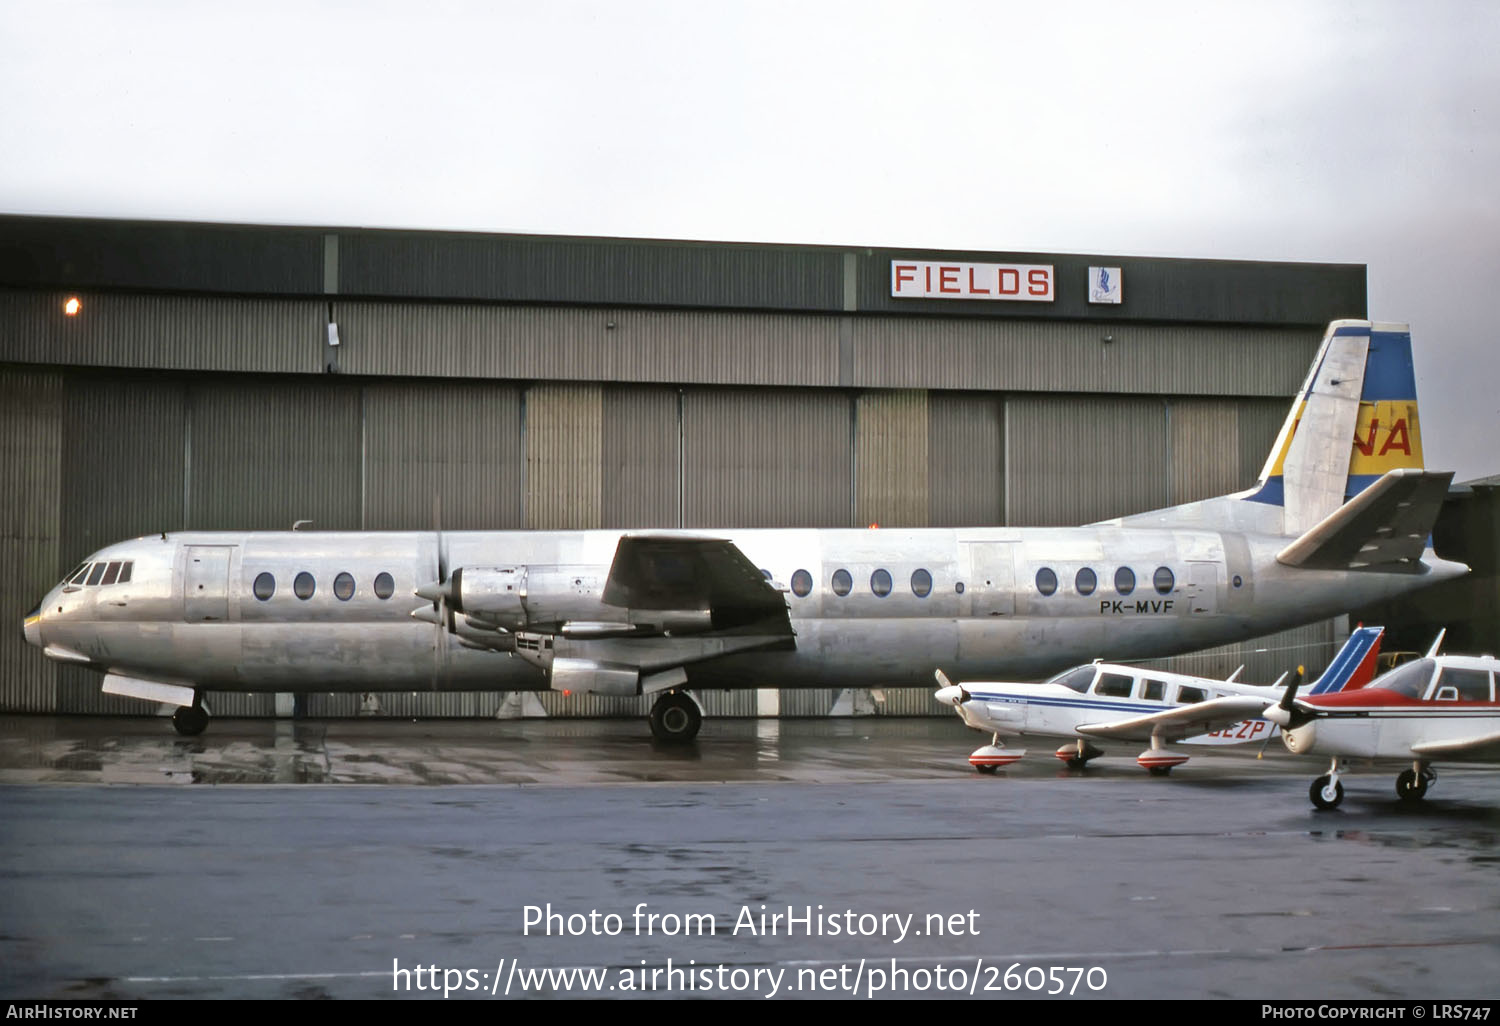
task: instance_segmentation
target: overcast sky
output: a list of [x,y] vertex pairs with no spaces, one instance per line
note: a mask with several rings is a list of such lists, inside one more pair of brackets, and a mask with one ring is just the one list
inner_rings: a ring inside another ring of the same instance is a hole
[[1230,7],[1206,3],[645,3],[108,2],[0,0],[0,210],[13,213],[837,244],[1366,263],[1372,317],[1412,323],[1427,466],[1458,471],[1459,480],[1500,472],[1493,434],[1500,415],[1500,348],[1480,311],[1500,292],[1500,7],[1488,2],[1260,3]]

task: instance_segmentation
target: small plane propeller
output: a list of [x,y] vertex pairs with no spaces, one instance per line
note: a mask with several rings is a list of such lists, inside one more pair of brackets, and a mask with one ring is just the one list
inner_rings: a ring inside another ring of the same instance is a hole
[[956,707],[970,701],[971,695],[960,685],[954,685],[940,668],[933,672],[939,687],[934,696],[938,702]]
[[1293,729],[1312,720],[1316,716],[1303,707],[1296,705],[1296,694],[1301,682],[1301,672],[1288,678],[1286,689],[1281,700],[1274,705],[1268,706],[1262,717],[1277,724],[1284,730]]

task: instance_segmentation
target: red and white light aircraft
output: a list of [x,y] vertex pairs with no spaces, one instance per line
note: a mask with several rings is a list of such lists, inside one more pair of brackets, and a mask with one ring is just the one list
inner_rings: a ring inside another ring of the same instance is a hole
[[[1224,681],[1115,664],[1097,662],[1070,669],[1043,683],[972,682],[956,686],[939,670],[934,673],[940,685],[936,700],[953,707],[967,726],[993,735],[992,743],[975,750],[968,759],[977,771],[991,773],[1024,757],[1025,751],[1003,747],[1002,735],[1037,735],[1070,739],[1054,754],[1068,766],[1077,769],[1102,753],[1093,741],[1143,741],[1150,746],[1136,761],[1154,775],[1164,775],[1189,757],[1164,746],[1169,742],[1203,745],[1230,744],[1269,740],[1278,729],[1262,715],[1281,684],[1253,685],[1237,681],[1238,670]],[[1354,632],[1319,679],[1306,687],[1302,694],[1327,695],[1363,686],[1373,678],[1383,627],[1361,627]]]
[[1358,691],[1298,697],[1289,690],[1279,704],[1265,709],[1264,717],[1280,725],[1285,748],[1298,755],[1329,754],[1333,759],[1328,773],[1313,781],[1309,794],[1313,804],[1322,809],[1335,808],[1343,799],[1342,775],[1349,758],[1368,759],[1375,763],[1396,761],[1410,764],[1396,780],[1396,792],[1401,801],[1419,801],[1437,778],[1431,767],[1434,762],[1500,762],[1500,704],[1496,701],[1494,677],[1500,661],[1491,656],[1438,655],[1444,632],[1440,632],[1425,657],[1393,669]]

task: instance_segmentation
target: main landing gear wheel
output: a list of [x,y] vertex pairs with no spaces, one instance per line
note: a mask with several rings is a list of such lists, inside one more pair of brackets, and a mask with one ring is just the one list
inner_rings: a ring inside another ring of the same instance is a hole
[[1427,774],[1419,774],[1413,770],[1409,769],[1402,772],[1396,780],[1396,793],[1399,799],[1404,802],[1415,802],[1421,800],[1426,794],[1430,781]]
[[1313,804],[1320,809],[1330,809],[1335,808],[1342,802],[1344,794],[1341,782],[1336,781],[1329,775],[1324,775],[1313,781],[1309,790],[1309,796]]
[[1150,766],[1147,770],[1151,776],[1164,777],[1170,774],[1172,766]]
[[654,739],[664,743],[684,744],[692,741],[701,729],[702,715],[695,701],[686,694],[679,692],[669,692],[658,699],[653,706],[648,719]]
[[173,727],[180,736],[197,736],[205,730],[209,720],[209,715],[200,705],[179,707],[172,716]]

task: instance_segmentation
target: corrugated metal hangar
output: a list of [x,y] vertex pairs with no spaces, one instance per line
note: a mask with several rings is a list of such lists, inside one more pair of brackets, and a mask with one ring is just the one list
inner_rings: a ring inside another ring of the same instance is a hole
[[[1365,267],[1020,253],[991,253],[0,217],[0,588],[11,629],[0,630],[0,710],[138,713],[139,703],[100,695],[98,676],[48,662],[22,641],[23,614],[78,559],[112,540],[176,529],[284,529],[303,519],[322,529],[494,528],[1034,525],[1081,523],[1232,491],[1254,481],[1329,319],[1366,316]],[[1245,646],[1248,679],[1328,658],[1333,628],[1325,623]],[[495,715],[502,694],[381,695],[384,711],[402,715]],[[647,702],[543,694],[552,714],[644,713]],[[274,695],[217,697],[217,715],[274,715]],[[783,714],[828,713],[838,694],[785,692]],[[704,695],[709,714],[755,714],[755,693]],[[877,696],[886,712],[938,712],[926,693]],[[312,714],[353,715],[358,696],[308,696]],[[1174,663],[1227,673],[1242,654],[1227,650]]]

